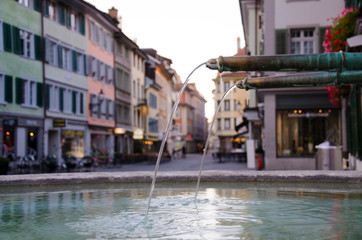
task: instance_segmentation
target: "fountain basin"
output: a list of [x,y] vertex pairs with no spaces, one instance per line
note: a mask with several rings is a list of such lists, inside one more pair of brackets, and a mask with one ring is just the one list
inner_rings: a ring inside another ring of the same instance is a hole
[[[201,182],[265,182],[276,181],[281,182],[285,181],[292,182],[325,182],[348,183],[362,183],[362,172],[356,171],[268,171],[223,171],[210,170],[202,172]],[[0,176],[0,186],[19,186],[65,184],[98,183],[150,183],[152,180],[153,172],[147,171],[139,171],[135,172],[103,172],[65,173],[16,175],[4,175]],[[171,171],[169,172],[160,172],[157,177],[157,182],[193,182],[197,181],[199,171]]]
[[157,182],[148,216],[146,214],[149,186],[152,180],[153,172],[119,172],[73,173],[0,176],[0,239],[7,239],[338,239],[358,239],[362,234],[360,224],[362,220],[362,204],[361,172],[324,171],[277,171],[269,172],[247,171],[242,172],[230,171],[203,171],[198,197],[195,202],[195,187],[198,176],[196,172],[160,172],[157,178]]

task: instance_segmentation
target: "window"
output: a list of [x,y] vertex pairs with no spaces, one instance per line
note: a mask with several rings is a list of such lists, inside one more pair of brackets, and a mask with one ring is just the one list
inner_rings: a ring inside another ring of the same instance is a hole
[[85,59],[83,54],[78,52],[76,54],[76,65],[77,67],[76,72],[80,74],[85,74],[84,65],[85,67],[84,59]]
[[217,129],[220,130],[221,130],[221,120],[219,117],[217,120]]
[[291,32],[291,53],[294,54],[311,54],[316,52],[314,46],[315,42],[315,38],[314,29],[292,29]]
[[224,105],[225,103],[224,107],[224,111],[230,111],[230,100],[225,100]]
[[107,65],[107,80],[109,85],[113,85],[113,68],[111,66]]
[[54,20],[56,20],[56,6],[54,2],[50,1],[49,3],[48,10],[49,19],[56,21]]
[[225,130],[230,130],[230,118],[225,118]]
[[72,51],[68,48],[64,47],[62,49],[62,61],[63,61],[62,63],[63,69],[71,71],[72,69],[71,52]]
[[100,79],[103,83],[106,79],[106,65],[102,62],[100,62]]
[[24,5],[23,6],[28,8],[32,8],[32,0],[18,0],[18,2],[20,5]]
[[315,146],[327,140],[337,145],[341,145],[341,132],[338,126],[340,123],[339,116],[340,114],[338,109],[293,109],[289,110],[277,110],[277,157],[314,157],[315,150]]
[[78,15],[77,17],[76,13],[72,12],[70,14],[70,29],[74,31],[78,31],[79,28],[78,23]]
[[112,120],[114,115],[114,101],[111,99],[107,99],[106,102],[106,110],[107,110],[106,114],[106,118],[110,120]]
[[50,42],[49,45],[49,63],[55,65],[57,65],[57,44],[54,42]]
[[34,58],[34,38],[32,33],[22,29],[19,30],[20,44],[20,54],[25,57],[30,58]]
[[48,89],[49,93],[47,96],[48,97],[49,105],[49,110],[53,111],[57,111],[61,110],[58,108],[60,107],[59,102],[59,87],[54,85],[49,85]]
[[149,94],[150,101],[149,106],[153,108],[157,109],[157,96],[152,93]]
[[158,132],[158,121],[157,119],[149,118],[149,131],[152,132]]
[[224,92],[228,91],[230,87],[230,83],[228,82],[224,82]]
[[30,107],[36,107],[37,103],[37,85],[36,81],[28,79],[26,79],[16,78],[16,89],[17,87],[16,93],[17,103],[23,105],[21,106]]
[[137,97],[136,94],[136,82],[137,81],[133,80],[133,97],[136,98]]
[[90,59],[91,65],[90,65],[91,67],[91,76],[95,79],[97,76],[97,59],[94,57],[90,57],[91,61]]

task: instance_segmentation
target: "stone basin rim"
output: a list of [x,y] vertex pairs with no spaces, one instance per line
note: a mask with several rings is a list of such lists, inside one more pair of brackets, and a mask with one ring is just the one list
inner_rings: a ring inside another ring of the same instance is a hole
[[[201,182],[280,182],[306,182],[333,183],[362,184],[362,171],[289,171],[255,171],[251,170],[245,171],[226,171],[206,170],[202,172]],[[6,175],[0,176],[0,187],[19,186],[53,185],[68,184],[110,183],[151,183],[154,171],[135,171],[133,172],[80,172],[62,173],[40,174]],[[197,181],[199,171],[169,171],[167,172],[159,172],[157,176],[156,182],[193,182]]]

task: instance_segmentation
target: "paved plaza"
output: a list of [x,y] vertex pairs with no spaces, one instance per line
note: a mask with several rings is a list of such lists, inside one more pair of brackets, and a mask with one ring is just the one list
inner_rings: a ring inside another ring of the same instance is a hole
[[[159,171],[199,171],[202,158],[202,154],[187,154],[185,158],[178,157],[166,162],[162,162],[159,167]],[[202,170],[218,170],[222,171],[225,170],[242,171],[247,170],[246,162],[239,162],[235,160],[226,159],[220,163],[219,159],[212,157],[210,153],[206,155],[203,166]],[[124,172],[133,171],[155,171],[155,162],[142,162],[140,163],[128,164],[124,164],[120,166],[114,167],[108,167],[96,168],[93,170],[97,172],[112,171],[120,171]]]

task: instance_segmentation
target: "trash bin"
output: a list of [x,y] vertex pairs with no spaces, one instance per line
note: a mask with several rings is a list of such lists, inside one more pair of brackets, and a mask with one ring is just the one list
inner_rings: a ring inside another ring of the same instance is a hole
[[316,170],[343,170],[342,150],[342,146],[335,146],[326,141],[316,146],[317,150],[316,159]]

